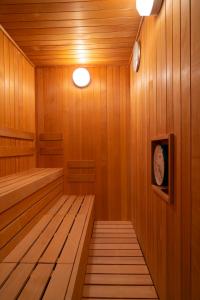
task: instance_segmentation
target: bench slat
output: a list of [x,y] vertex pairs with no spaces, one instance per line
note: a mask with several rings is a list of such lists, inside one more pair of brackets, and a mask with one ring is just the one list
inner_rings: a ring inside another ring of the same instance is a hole
[[0,177],[0,187],[1,189],[8,186],[21,181],[27,178],[36,174],[39,174],[45,170],[44,168],[34,168],[21,172],[17,173],[2,177]]
[[1,188],[0,192],[0,196],[10,192],[16,189],[17,187],[17,189],[22,186],[24,186],[28,181],[28,183],[45,175],[52,171],[52,169],[43,169],[38,172],[39,171],[35,170],[34,171],[24,175],[24,176],[19,177],[10,181],[4,182],[4,186]]
[[4,282],[9,276],[11,272],[12,272],[16,265],[16,263],[0,263],[0,288]]
[[73,266],[73,264],[58,264],[52,275],[50,282],[47,288],[43,297],[43,300],[47,300],[64,299],[67,289],[71,274]]
[[22,262],[27,263],[36,263],[39,259],[45,249],[48,245],[54,234],[60,225],[63,219],[69,210],[75,199],[72,195],[64,204],[59,211],[54,217],[45,229],[40,236],[27,253],[22,260]]
[[0,278],[2,282],[2,287],[0,291],[0,298],[5,299],[33,299],[38,300],[42,298],[47,300],[60,299],[67,299],[76,300],[81,298],[82,289],[86,267],[89,242],[91,238],[94,216],[94,196],[69,196],[71,197],[63,196],[40,220],[8,256],[4,260],[2,264],[3,269],[0,273]]
[[49,184],[42,189],[36,192],[28,197],[24,199],[20,202],[13,206],[9,209],[5,211],[1,215],[0,230],[1,230],[9,224],[20,215],[24,212],[35,203],[39,201],[54,190],[54,188],[58,186],[63,184],[63,177],[59,178],[54,182]]
[[56,169],[58,170],[54,170],[50,171],[42,176],[38,177],[37,177],[34,182],[32,177],[31,179],[26,181],[26,185],[20,184],[22,185],[17,186],[16,189],[10,191],[0,195],[0,213],[12,206],[26,197],[47,185],[48,183],[52,182],[63,175],[63,170],[61,169]]
[[38,214],[41,210],[45,208],[49,202],[56,198],[56,196],[62,192],[62,188],[59,184],[52,192],[53,193],[48,194],[43,198],[39,201],[32,205],[31,207],[24,211],[24,213],[22,214],[11,223],[2,230],[0,232],[0,248],[1,248],[6,245],[13,236],[17,234],[30,220],[34,218],[34,216]]
[[82,203],[83,199],[83,197],[78,197],[80,198],[76,200],[68,213],[65,217],[60,227],[56,233],[55,234],[48,247],[41,258],[40,257],[40,262],[43,263],[52,263],[56,261],[68,236],[69,232]]
[[47,283],[51,274],[54,265],[52,264],[39,264],[37,266],[32,273],[30,278],[19,297],[17,298],[20,300],[32,300],[41,299],[41,297],[45,289]]
[[86,220],[88,209],[89,211],[90,202],[88,197],[85,197],[85,198],[79,213],[75,221],[73,226],[66,243],[59,258],[58,263],[74,263],[75,258],[76,254],[76,251],[78,247],[83,230],[85,221]]
[[25,237],[10,253],[4,260],[4,262],[19,262],[38,237],[48,224],[61,207],[65,202],[67,198],[67,196],[62,196],[57,202],[41,219],[32,229]]
[[82,294],[82,290],[84,282],[84,278],[86,269],[88,254],[88,247],[92,232],[94,220],[94,196],[88,196],[88,201],[90,201],[89,208],[86,219],[85,224],[81,238],[79,246],[73,268],[69,284],[67,292],[65,299],[68,300],[76,300],[81,298]]
[[34,267],[34,265],[32,264],[21,264],[17,266],[17,267],[12,273],[1,289],[0,292],[0,299],[8,300],[12,299],[16,299],[23,287],[26,283]]

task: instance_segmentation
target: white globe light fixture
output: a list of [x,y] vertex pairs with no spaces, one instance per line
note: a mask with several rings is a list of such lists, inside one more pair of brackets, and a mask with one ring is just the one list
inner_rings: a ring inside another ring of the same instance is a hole
[[157,15],[159,12],[161,8],[163,0],[136,0],[136,8],[140,16],[144,16]]
[[78,87],[82,88],[88,86],[91,80],[90,74],[86,68],[77,68],[73,73],[72,77],[73,79],[74,84]]

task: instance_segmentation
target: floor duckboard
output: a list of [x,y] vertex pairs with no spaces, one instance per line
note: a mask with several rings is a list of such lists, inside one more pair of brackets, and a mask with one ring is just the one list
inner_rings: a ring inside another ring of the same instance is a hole
[[89,254],[84,286],[83,291],[82,300],[94,300],[133,299],[137,300],[141,299],[145,300],[150,299],[158,299],[156,291],[147,267],[141,250],[137,240],[133,226],[130,222],[110,221],[98,221],[94,223],[93,233],[89,248]]

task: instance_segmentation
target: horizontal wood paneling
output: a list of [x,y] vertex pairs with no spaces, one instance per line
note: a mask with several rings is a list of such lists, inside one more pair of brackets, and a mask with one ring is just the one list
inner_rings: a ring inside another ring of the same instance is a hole
[[[31,60],[37,65],[61,65],[82,63],[93,64],[97,64],[101,63],[108,64],[118,64],[122,62],[128,63],[131,52],[131,48],[135,37],[140,19],[135,7],[135,1],[127,0],[123,1],[103,0],[89,1],[61,1],[56,3],[55,1],[31,1],[30,3],[18,1],[1,2],[0,7],[0,22],[13,38],[22,48]],[[64,53],[59,53],[58,45],[62,45],[67,47]],[[50,53],[52,45],[56,46],[55,51]],[[47,48],[45,52],[41,52],[43,45]],[[68,45],[73,45],[72,50]]]
[[[139,36],[142,48],[141,63],[138,73],[134,73],[131,66],[131,180],[132,218],[135,223],[136,232],[159,295],[161,300],[183,300],[198,299],[192,297],[190,286],[191,275],[190,270],[190,250],[191,246],[190,225],[191,204],[190,183],[190,153],[191,149],[190,136],[190,111],[191,107],[190,90],[190,0],[164,0],[160,14],[156,17],[145,18]],[[151,138],[170,133],[174,133],[174,204],[167,204],[154,192],[151,186]]]
[[0,28],[0,100],[0,151],[1,155],[0,162],[0,176],[2,176],[31,168],[35,166],[35,153],[34,149],[35,143],[34,139],[35,127],[35,99],[34,76],[34,68],[22,53],[16,46],[4,31]]
[[65,167],[65,191],[70,194],[89,193],[96,194],[95,202],[97,219],[110,219],[117,220],[124,219],[129,219],[129,192],[128,163],[129,159],[128,152],[128,130],[129,98],[129,68],[125,66],[111,66],[89,67],[91,75],[91,84],[86,88],[82,89],[76,88],[72,81],[72,74],[76,66],[71,67],[49,67],[36,69],[36,79],[38,134],[60,132],[63,136],[64,141],[41,141],[39,142],[42,147],[64,147],[64,156],[38,155],[38,164],[42,167]]

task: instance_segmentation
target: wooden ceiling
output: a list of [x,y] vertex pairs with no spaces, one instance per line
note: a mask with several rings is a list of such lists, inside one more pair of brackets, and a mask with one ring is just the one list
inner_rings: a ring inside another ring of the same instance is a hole
[[59,0],[56,1],[52,0],[0,0],[0,22],[5,29],[35,65],[51,65],[82,64],[124,64],[129,62],[133,44],[136,36],[140,20],[140,18],[135,8],[135,0]]

